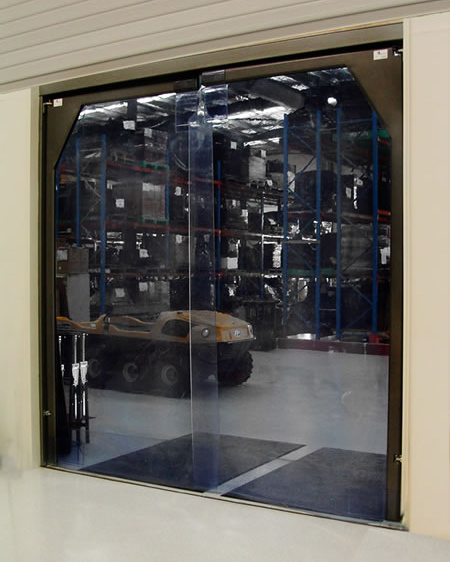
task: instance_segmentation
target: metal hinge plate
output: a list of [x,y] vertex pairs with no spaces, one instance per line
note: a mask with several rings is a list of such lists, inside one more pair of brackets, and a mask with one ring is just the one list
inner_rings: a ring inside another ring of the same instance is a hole
[[226,78],[225,74],[225,70],[218,70],[216,71],[206,72],[201,74],[201,84],[204,86],[209,86],[222,84],[225,82]]
[[173,86],[174,92],[179,93],[195,91],[198,89],[198,83],[197,79],[188,79],[184,80],[176,81]]
[[42,103],[43,111],[45,111],[47,107],[55,107],[55,108],[64,106],[63,105],[63,98],[56,98],[52,100],[45,101]]

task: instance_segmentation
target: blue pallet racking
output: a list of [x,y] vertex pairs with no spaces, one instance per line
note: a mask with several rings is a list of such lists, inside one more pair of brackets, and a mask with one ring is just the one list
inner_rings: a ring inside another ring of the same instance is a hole
[[[336,339],[341,340],[345,330],[350,330],[364,317],[370,313],[370,335],[376,337],[378,330],[378,266],[379,244],[378,210],[379,198],[379,157],[378,138],[380,127],[376,112],[372,111],[371,119],[365,119],[342,121],[342,108],[336,108],[335,129],[327,128],[326,133],[335,133],[336,141],[335,161],[336,165],[336,211],[325,218],[336,224],[336,266],[334,272],[324,271],[321,262],[321,225],[324,219],[321,209],[322,135],[322,112],[317,109],[315,123],[315,147],[311,145],[301,138],[301,130],[306,127],[290,126],[289,116],[285,114],[283,129],[284,182],[283,201],[283,256],[282,265],[283,283],[282,324],[285,329],[287,325],[289,305],[287,291],[289,277],[295,274],[289,270],[289,254],[296,251],[288,232],[289,225],[290,203],[293,199],[299,201],[305,210],[310,212],[311,217],[308,226],[314,221],[315,225],[315,261],[314,268],[305,258],[306,276],[310,279],[309,286],[313,286],[315,295],[314,310],[314,324],[310,327],[317,341],[321,336],[321,280],[323,276],[334,277],[336,281],[336,310],[335,331]],[[370,217],[364,217],[365,221],[369,220],[372,225],[372,234],[369,246],[349,264],[343,264],[342,255],[342,231],[344,224],[352,225],[357,227],[362,218],[355,213],[342,213],[342,174],[343,160],[352,166],[356,165],[343,153],[342,142],[342,126],[368,124],[371,137],[371,161],[372,213]],[[352,282],[352,275],[347,273],[348,269],[369,250],[371,251],[371,298],[367,298]],[[342,323],[342,313],[343,283],[353,289],[367,304],[366,310],[345,327]],[[311,159],[296,175],[294,180],[289,180],[289,139],[291,135],[312,154]],[[315,199],[314,207],[304,199],[290,186],[315,162],[316,164]]]

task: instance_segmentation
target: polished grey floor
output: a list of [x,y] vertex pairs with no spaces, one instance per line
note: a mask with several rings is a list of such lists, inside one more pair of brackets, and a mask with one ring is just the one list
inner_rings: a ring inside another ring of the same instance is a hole
[[[208,397],[208,407],[201,413],[205,426],[214,426],[222,434],[298,444],[299,449],[263,465],[219,486],[214,492],[224,494],[244,484],[324,447],[384,454],[386,449],[388,369],[388,357],[337,353],[277,349],[269,352],[253,352],[254,367],[252,376],[243,386],[220,388],[218,394],[211,392]],[[81,447],[75,447],[70,456],[61,459],[61,466],[75,470],[174,438],[191,433],[193,408],[202,409],[201,399],[193,403],[187,398],[167,398],[153,394],[134,394],[94,388],[90,390],[91,442],[87,445],[82,437]]]
[[[262,561],[285,560],[343,562],[421,562],[428,560],[443,562],[450,558],[450,542],[403,532],[258,507],[234,501],[223,502],[190,494],[113,482],[103,479],[45,469],[20,472],[4,463],[0,479],[0,559],[10,562],[63,562],[77,560],[88,562],[117,562],[125,560],[169,560]],[[386,441],[387,358],[276,350],[268,353],[254,352],[255,373],[243,387],[222,389],[219,395],[220,429],[228,434],[301,443],[306,445],[222,485],[213,495],[227,492],[326,446],[373,452],[383,452]],[[152,395],[132,395],[109,390],[92,389],[90,398],[92,419],[92,443],[83,443],[72,459],[72,468],[78,468],[191,432],[191,405],[189,400],[164,398]]]
[[0,560],[7,562],[124,562],[168,562],[182,560],[188,562],[250,562],[296,561],[301,562],[447,562],[450,558],[450,542],[404,532],[257,507],[229,501],[225,502],[189,494],[113,482],[108,480],[41,468],[22,473],[5,465],[0,473]]

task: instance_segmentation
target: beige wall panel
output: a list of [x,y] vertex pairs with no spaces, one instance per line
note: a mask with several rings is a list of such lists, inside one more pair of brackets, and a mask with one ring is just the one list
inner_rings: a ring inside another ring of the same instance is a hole
[[37,92],[26,90],[0,96],[0,178],[1,194],[0,217],[0,249],[2,274],[0,278],[1,311],[0,334],[1,380],[0,407],[0,448],[1,466],[3,470],[15,471],[35,465],[39,462],[39,439],[38,323],[37,316],[38,294],[37,255],[38,207],[37,162],[37,119],[38,101]]
[[[121,10],[125,13],[134,11],[146,4],[149,0],[110,0],[99,7],[99,3],[75,2],[71,0],[67,2],[57,2],[58,6],[42,14],[38,12],[28,12],[26,5],[18,5],[17,8],[22,8],[20,13],[10,13],[8,17],[3,16],[0,22],[0,36],[4,39],[12,38],[22,40],[21,46],[28,45],[34,37],[33,33],[42,35],[46,30],[51,29],[53,39],[58,30],[53,27],[66,23],[65,29],[69,30],[69,34],[75,34],[80,32],[80,27],[90,20],[97,21],[101,17],[103,21],[100,27],[108,26],[109,14]],[[184,4],[188,4],[199,0],[187,0]]]
[[[0,3],[1,22],[10,22],[20,18],[30,17],[28,16],[38,15],[42,18],[46,14],[51,11],[59,8],[59,7],[78,3],[73,0],[32,0],[26,1],[2,0]],[[80,5],[86,2],[79,2]]]
[[139,1],[125,0],[121,3],[116,0],[99,2],[93,0],[75,1],[32,0],[0,9],[0,85],[32,77],[113,60],[205,41],[246,34],[291,25],[299,25],[309,22],[401,7],[406,14],[411,7],[425,5],[433,6],[440,3],[414,0],[360,0],[356,2],[333,0],[280,0],[275,3],[271,0],[208,0]]
[[450,314],[449,282],[450,276],[450,231],[449,227],[450,193],[449,157],[450,153],[450,66],[447,61],[450,51],[450,12],[443,14],[412,19],[406,25],[405,98],[406,119],[405,258],[405,379],[407,392],[405,396],[406,416],[406,471],[407,521],[412,531],[450,538],[450,384],[449,380]]

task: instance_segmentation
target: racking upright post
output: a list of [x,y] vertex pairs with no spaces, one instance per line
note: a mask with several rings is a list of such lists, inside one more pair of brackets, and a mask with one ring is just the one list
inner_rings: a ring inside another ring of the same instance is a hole
[[260,200],[260,222],[259,227],[260,225],[261,238],[260,261],[260,282],[259,286],[260,292],[260,298],[264,300],[264,270],[265,272],[264,263],[264,204],[264,196],[262,196]]
[[336,216],[337,231],[336,234],[336,339],[340,340],[342,335],[341,333],[342,329],[341,325],[342,285],[341,270],[342,264],[341,259],[342,219],[342,178],[341,137],[342,132],[341,127],[342,112],[341,108],[338,108],[336,114],[337,157],[337,171]]
[[288,276],[287,272],[288,262],[288,184],[288,115],[284,114],[283,133],[283,155],[284,153],[283,164],[284,187],[283,194],[283,243],[282,262],[283,284],[283,301],[282,324],[284,329],[286,329],[287,323],[287,292]]
[[75,205],[76,225],[76,243],[77,247],[81,247],[81,231],[80,227],[81,215],[80,209],[81,205],[81,179],[80,150],[80,138],[77,136],[75,144],[76,168],[76,201]]
[[106,135],[102,133],[101,138],[101,190],[100,213],[100,313],[105,314],[106,286],[106,281],[105,277],[106,271],[106,194],[107,190],[106,169]]
[[321,254],[320,250],[321,228],[321,110],[317,110],[316,117],[316,210],[316,258],[315,279],[316,283],[315,290],[315,334],[316,340],[320,340],[320,298],[321,266]]
[[379,186],[378,177],[378,122],[376,112],[372,110],[372,157],[373,161],[372,168],[373,179],[372,192],[372,253],[372,317],[371,332],[374,336],[377,334],[378,290],[377,280],[378,272],[378,190]]
[[221,279],[220,275],[221,271],[221,186],[222,188],[221,179],[221,162],[220,159],[217,163],[217,201],[216,206],[217,210],[216,215],[216,266],[217,279],[216,288],[216,304],[217,310],[221,311]]
[[166,271],[169,267],[169,244],[170,230],[169,226],[170,208],[169,209],[170,202],[170,198],[169,194],[170,186],[169,176],[170,172],[170,153],[167,149],[166,158],[166,171],[165,194],[165,213],[166,225],[165,248],[165,261]]

